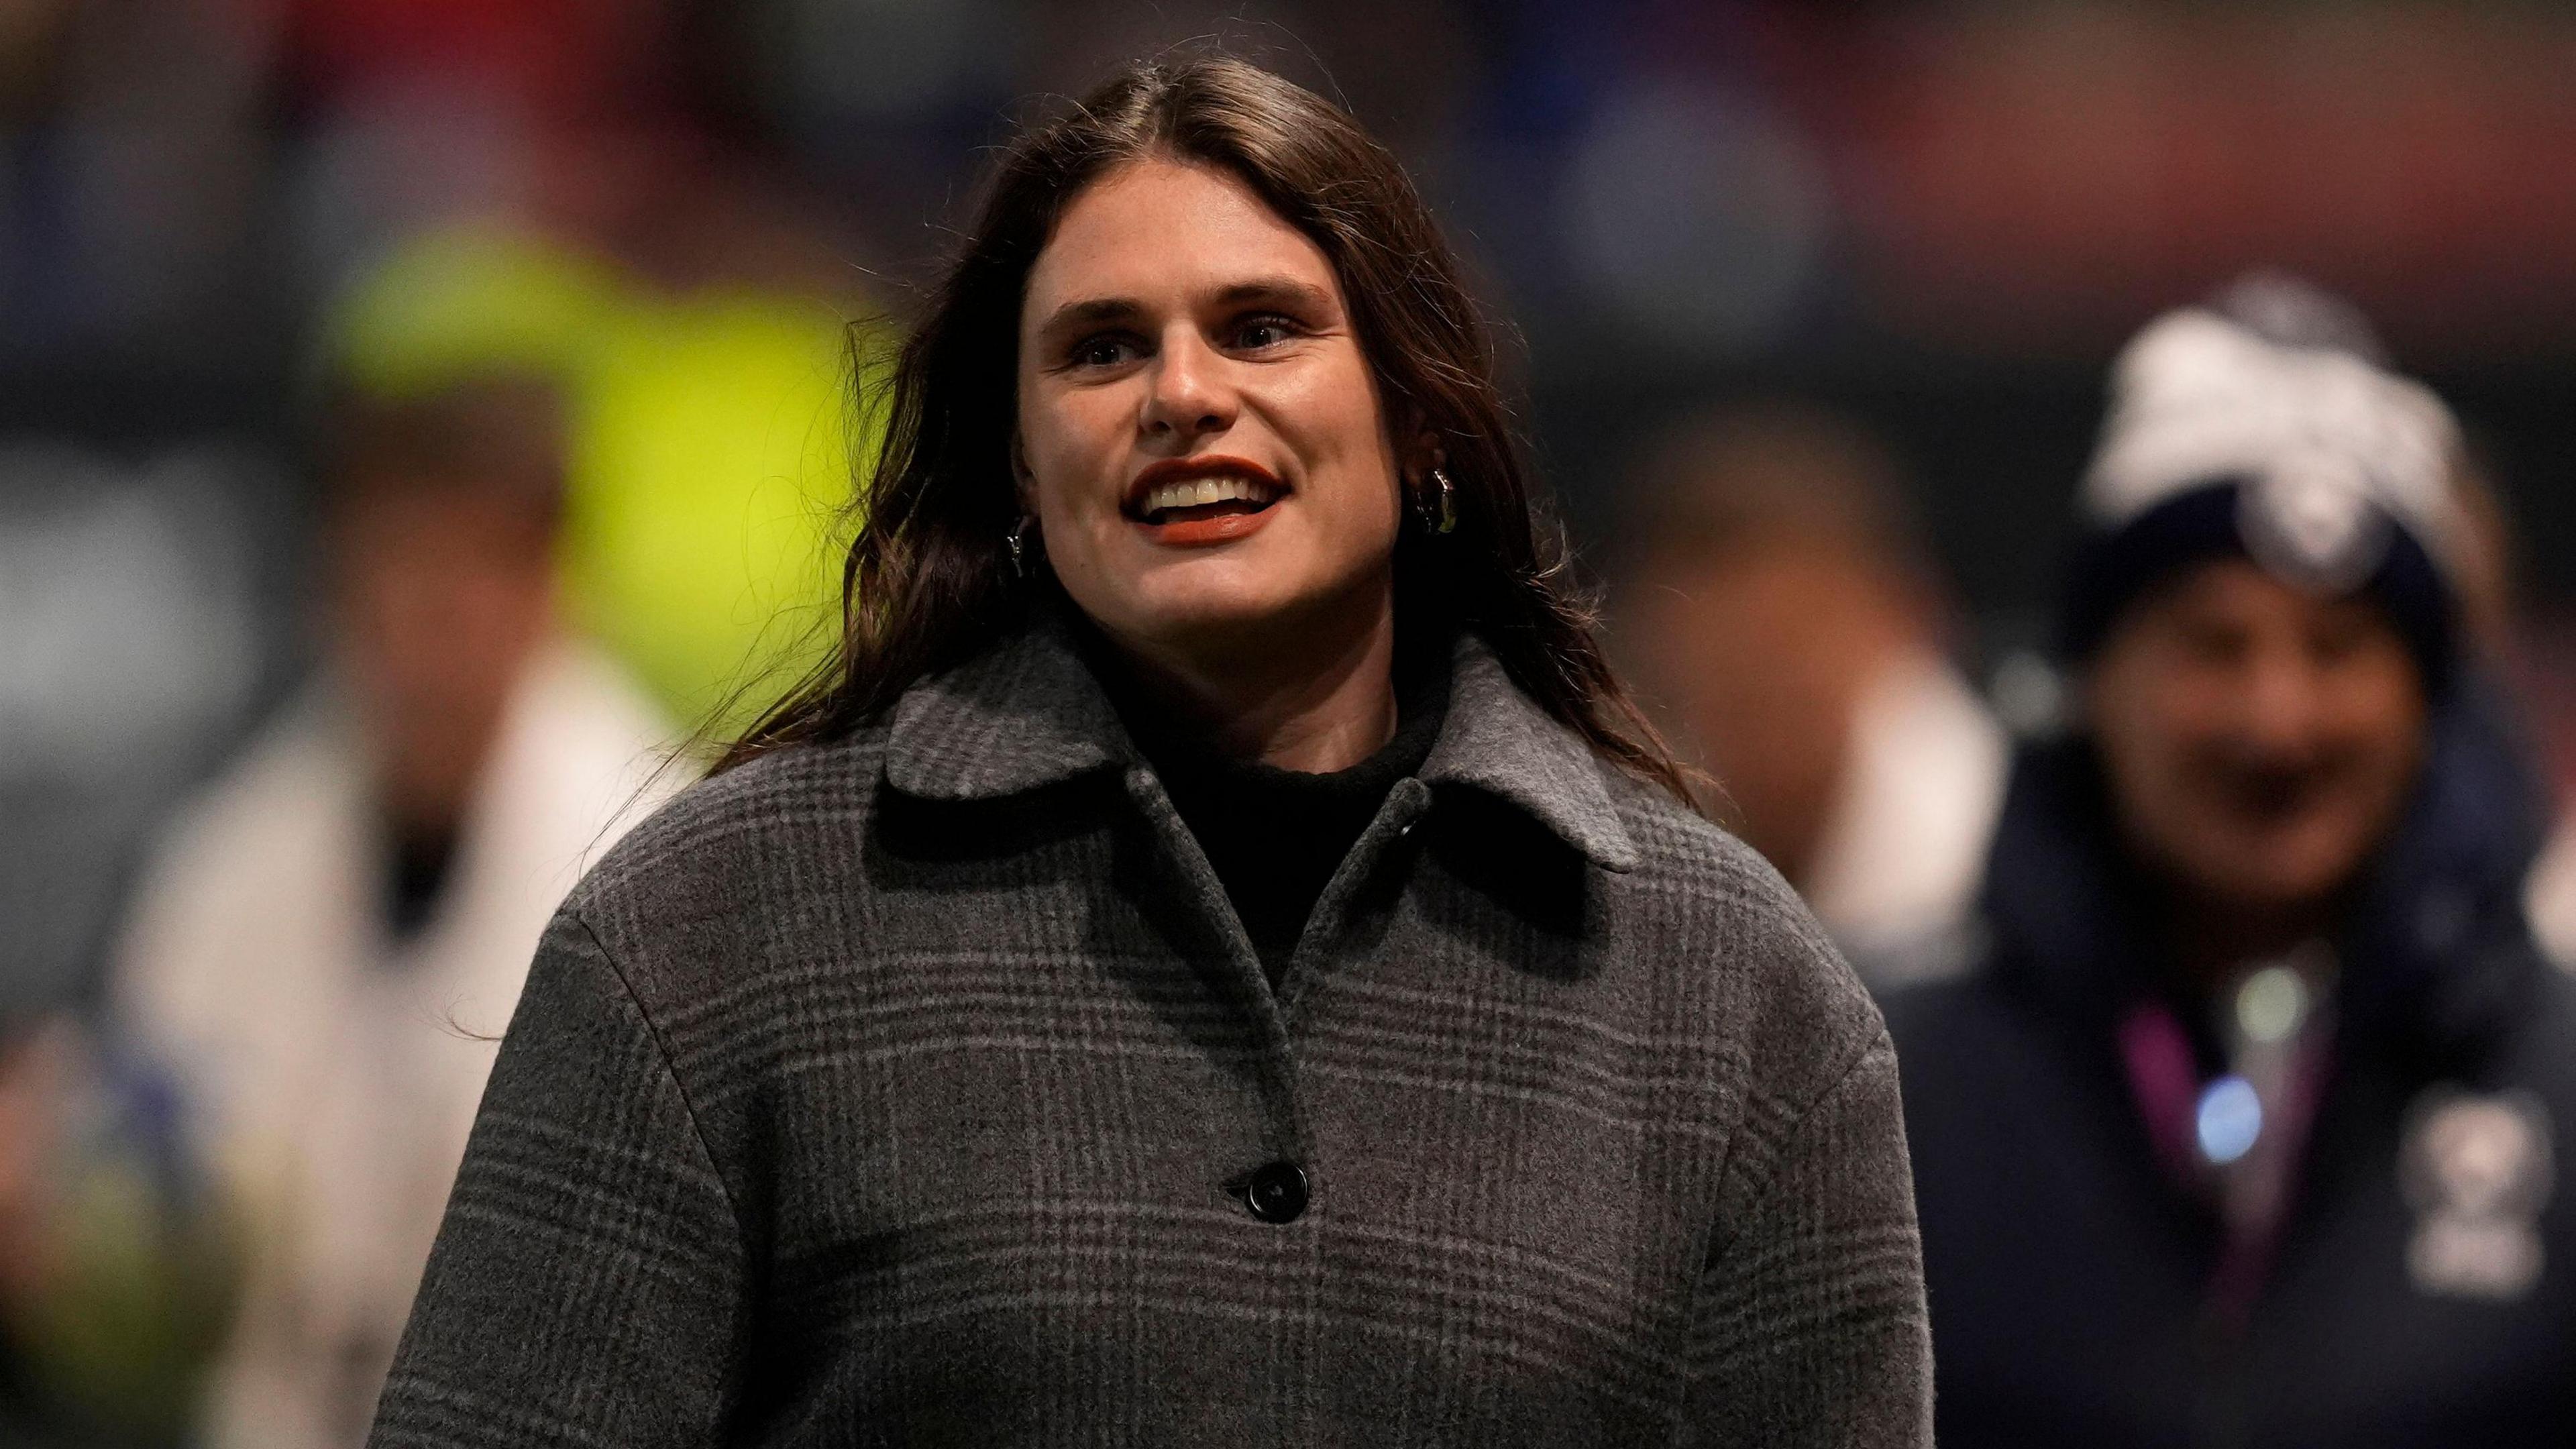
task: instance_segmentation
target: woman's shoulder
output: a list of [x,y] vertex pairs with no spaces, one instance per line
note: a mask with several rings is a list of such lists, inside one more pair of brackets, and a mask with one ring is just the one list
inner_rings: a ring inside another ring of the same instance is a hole
[[1652,895],[1655,908],[1636,912],[1638,931],[1665,936],[1667,948],[1678,947],[1684,969],[1706,974],[1757,1060],[1801,1057],[1815,1073],[1835,1075],[1886,1041],[1878,1006],[1792,887],[1757,851],[1661,789],[1605,764],[1612,799],[1636,850],[1637,862],[1624,881],[1624,890]]
[[1765,860],[1737,837],[1682,802],[1661,784],[1645,780],[1605,760],[1599,764],[1606,790],[1638,852],[1640,870],[1713,889],[1748,890],[1765,893],[1788,890]]
[[785,745],[683,789],[619,840],[580,881],[565,906],[585,919],[630,917],[636,914],[737,915],[775,902],[781,882],[851,862],[865,834],[882,768],[885,731],[881,725],[861,728],[843,739]]
[[1738,837],[1677,800],[1668,790],[1605,763],[1602,768],[1614,807],[1636,851],[1637,863],[1631,874],[1637,883],[1704,909],[1723,913],[1742,927],[1783,937],[1783,944],[1834,954],[1801,898],[1766,859]]

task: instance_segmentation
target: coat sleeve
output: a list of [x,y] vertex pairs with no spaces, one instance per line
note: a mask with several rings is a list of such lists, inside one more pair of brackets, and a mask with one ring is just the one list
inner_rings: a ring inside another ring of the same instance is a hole
[[1821,1094],[1806,1104],[1755,1102],[1747,1114],[1722,1195],[1727,1226],[1704,1272],[1689,1342],[1689,1444],[1889,1448],[1931,1445],[1931,1354],[1920,1251],[1893,1050],[1882,1028]]
[[600,941],[568,910],[550,926],[500,1051],[368,1441],[374,1449],[561,1449],[566,1446],[667,1449],[718,1444],[738,1380],[745,1321],[745,1254],[737,1214],[658,1038]]

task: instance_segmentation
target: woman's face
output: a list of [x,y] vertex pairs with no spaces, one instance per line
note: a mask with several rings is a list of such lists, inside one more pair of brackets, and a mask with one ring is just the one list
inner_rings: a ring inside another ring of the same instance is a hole
[[1075,603],[1115,641],[1152,656],[1188,658],[1217,650],[1293,646],[1354,637],[1391,617],[1392,558],[1400,517],[1400,472],[1372,371],[1353,329],[1340,283],[1324,252],[1228,172],[1157,157],[1116,170],[1073,200],[1030,274],[1020,322],[1017,452],[1023,505],[1036,516],[1050,564]]

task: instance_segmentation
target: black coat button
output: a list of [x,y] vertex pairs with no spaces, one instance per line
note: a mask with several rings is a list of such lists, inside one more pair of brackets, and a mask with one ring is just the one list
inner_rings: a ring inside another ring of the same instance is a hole
[[1304,1169],[1295,1163],[1282,1161],[1268,1164],[1256,1170],[1245,1185],[1246,1202],[1254,1216],[1265,1222],[1286,1223],[1296,1220],[1307,1207],[1310,1196],[1309,1180]]

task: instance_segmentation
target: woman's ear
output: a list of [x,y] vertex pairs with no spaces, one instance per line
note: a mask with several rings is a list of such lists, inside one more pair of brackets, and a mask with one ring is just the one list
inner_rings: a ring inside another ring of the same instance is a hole
[[1033,515],[1036,511],[1034,477],[1027,463],[1021,439],[1015,430],[1009,445],[1010,470],[1013,478],[1015,496],[1020,512],[1025,515]]
[[1418,485],[1426,482],[1432,470],[1445,467],[1446,455],[1438,432],[1423,426],[1414,432],[1411,442],[1399,459],[1399,475],[1410,484]]

